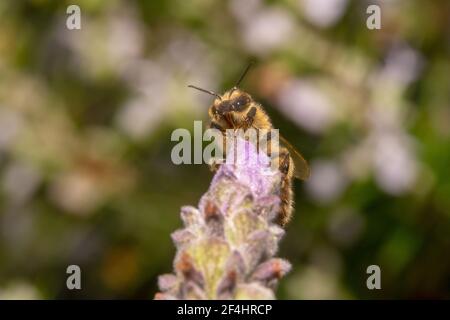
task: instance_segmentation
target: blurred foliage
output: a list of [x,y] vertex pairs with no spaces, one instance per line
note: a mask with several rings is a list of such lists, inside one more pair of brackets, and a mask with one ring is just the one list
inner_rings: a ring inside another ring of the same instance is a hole
[[[196,205],[202,193],[207,190],[212,175],[206,165],[173,165],[170,159],[172,130],[179,127],[193,130],[193,120],[207,120],[207,108],[212,98],[187,88],[190,83],[221,92],[232,86],[249,60],[258,62],[241,86],[265,106],[277,129],[305,154],[313,170],[308,183],[296,182],[296,215],[288,227],[279,255],[293,263],[293,271],[282,281],[277,297],[287,299],[328,298],[450,298],[450,158],[450,116],[449,1],[420,1],[292,0],[270,1],[144,0],[0,1],[0,298],[152,298],[157,290],[156,275],[170,272],[175,249],[168,235],[182,224],[177,213],[182,205]],[[75,263],[82,269],[82,291],[66,290],[66,268]],[[382,269],[382,291],[366,289],[366,268],[375,263]],[[69,31],[66,27],[67,5],[79,4],[82,14],[82,29]],[[380,4],[382,15],[382,30],[366,29],[367,5]]]

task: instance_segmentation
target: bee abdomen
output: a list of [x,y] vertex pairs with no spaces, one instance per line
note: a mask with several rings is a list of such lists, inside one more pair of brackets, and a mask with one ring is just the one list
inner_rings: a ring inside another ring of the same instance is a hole
[[285,226],[290,220],[292,216],[293,210],[293,199],[292,180],[289,176],[285,175],[283,179],[280,192],[280,201],[281,199],[280,207],[280,211],[276,222],[282,226]]

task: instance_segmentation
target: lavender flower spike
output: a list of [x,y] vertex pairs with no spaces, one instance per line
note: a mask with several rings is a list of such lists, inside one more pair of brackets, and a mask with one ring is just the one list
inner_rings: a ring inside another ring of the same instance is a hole
[[258,153],[255,146],[246,140],[237,138],[235,152],[228,152],[226,163],[220,166],[206,194],[201,198],[198,209],[193,207],[182,207],[181,216],[185,227],[171,234],[177,250],[174,262],[174,274],[160,275],[158,283],[161,291],[155,295],[155,299],[275,299],[274,290],[278,280],[291,269],[290,263],[282,259],[274,257],[278,249],[278,244],[285,231],[273,222],[278,213],[281,175],[278,170],[271,169],[268,156],[262,152]]

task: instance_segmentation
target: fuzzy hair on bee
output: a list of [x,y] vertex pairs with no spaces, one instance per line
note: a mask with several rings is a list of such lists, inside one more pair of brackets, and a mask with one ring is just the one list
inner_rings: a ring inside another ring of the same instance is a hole
[[[253,99],[248,93],[237,88],[249,69],[250,64],[241,76],[235,87],[220,95],[214,92],[190,85],[189,87],[205,92],[216,97],[208,111],[210,119],[210,128],[214,128],[220,130],[224,135],[227,129],[242,129],[244,132],[251,128],[265,132],[270,132],[273,127],[271,119],[260,104],[253,100]],[[295,148],[285,139],[280,134],[280,142],[277,161],[282,177],[280,191],[280,196],[281,202],[279,214],[277,218],[277,223],[284,227],[292,218],[294,201],[293,198],[293,178],[296,177],[305,181],[309,176],[309,168],[307,162]],[[266,138],[270,142],[270,133]],[[212,169],[216,169],[213,164]]]

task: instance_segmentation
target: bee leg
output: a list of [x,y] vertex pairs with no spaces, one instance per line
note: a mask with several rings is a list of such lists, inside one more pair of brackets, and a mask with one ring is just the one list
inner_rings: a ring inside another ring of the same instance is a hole
[[[216,172],[220,166],[221,164],[222,159],[212,158],[211,158],[208,163],[209,167],[212,172]],[[223,134],[225,131],[225,130],[221,125],[214,121],[211,121],[210,126],[210,128],[220,130]],[[225,138],[223,144],[222,148],[224,148],[225,144]]]
[[[271,132],[270,130],[266,132],[265,130],[259,130],[258,134],[259,138],[258,137],[258,142],[257,147],[258,145],[258,150],[264,150],[266,154],[270,157],[271,157],[272,153],[272,145],[271,138],[272,140]],[[265,134],[265,138],[264,136]]]
[[279,159],[279,168],[281,172],[283,175],[287,175],[289,173],[290,163],[290,157],[289,153],[286,149],[282,149],[280,152]]
[[223,132],[225,131],[223,127],[221,125],[214,121],[211,121],[210,126],[210,128],[217,129]]
[[213,158],[211,158],[208,163],[209,166],[211,171],[214,172],[215,172],[219,169],[220,165],[221,165],[220,160]]
[[249,111],[248,111],[244,120],[243,124],[244,130],[252,126],[250,125],[252,125],[257,111],[256,107],[251,107]]

